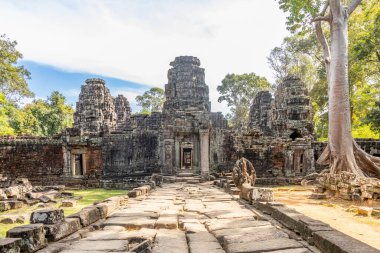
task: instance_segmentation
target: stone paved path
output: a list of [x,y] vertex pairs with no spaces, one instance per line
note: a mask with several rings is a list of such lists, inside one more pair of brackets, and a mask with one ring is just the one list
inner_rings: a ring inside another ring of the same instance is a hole
[[[157,189],[147,196],[130,200],[125,208],[114,213],[101,225],[102,229],[87,234],[85,238],[76,241],[61,243],[59,247],[55,246],[55,252],[65,253],[98,252],[127,252],[138,245],[140,252],[150,252],[141,249],[151,244],[153,253],[227,253],[260,252],[293,253],[319,252],[314,249],[308,247],[305,241],[290,239],[287,231],[277,226],[275,221],[263,220],[252,210],[226,193],[214,187],[208,183],[193,185],[181,183],[175,184],[166,184],[161,188]],[[51,247],[39,252],[53,252]]]

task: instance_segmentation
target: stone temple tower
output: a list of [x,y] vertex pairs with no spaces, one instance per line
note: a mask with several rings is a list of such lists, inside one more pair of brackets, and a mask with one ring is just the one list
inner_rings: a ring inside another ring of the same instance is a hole
[[74,127],[80,129],[85,134],[92,134],[96,135],[102,132],[108,132],[115,129],[117,117],[115,112],[115,108],[114,101],[108,89],[105,85],[105,81],[101,79],[95,78],[85,80],[86,84],[81,86],[81,91],[79,96],[79,100],[76,105],[76,111],[74,115]]
[[172,67],[168,72],[168,82],[165,86],[165,93],[166,99],[163,110],[162,131],[161,136],[163,172],[169,174],[173,174],[186,172],[208,174],[209,166],[210,114],[211,104],[209,100],[209,91],[208,87],[205,83],[205,76],[204,69],[200,67],[200,62],[198,58],[190,56],[180,56],[170,63]]

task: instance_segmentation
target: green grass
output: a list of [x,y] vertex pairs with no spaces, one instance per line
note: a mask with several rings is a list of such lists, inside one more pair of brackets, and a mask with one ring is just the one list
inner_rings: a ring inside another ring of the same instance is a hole
[[77,201],[76,207],[64,208],[63,207],[65,216],[75,213],[82,209],[82,208],[93,204],[94,202],[103,200],[113,196],[115,196],[127,194],[127,190],[117,190],[95,189],[88,189],[86,190],[69,190],[66,192],[70,192],[74,193],[74,196],[80,196],[84,197],[82,199]]
[[[127,194],[127,190],[111,190],[103,189],[99,188],[99,189],[74,190],[66,190],[66,192],[70,192],[74,193],[74,196],[82,196],[83,198],[77,201],[76,207],[63,208],[65,216],[75,213],[79,211],[83,208],[87,206],[92,205],[94,202],[103,200],[110,197],[115,196]],[[11,210],[4,212],[0,212],[0,219],[6,216],[13,215],[25,215],[27,218],[24,224],[0,224],[0,238],[5,237],[8,230],[12,228],[17,226],[29,224],[29,220],[30,214],[34,211],[38,209],[45,209],[43,208],[37,208],[38,204],[33,206],[25,206],[21,209]],[[57,204],[51,206],[58,208],[61,204],[61,200],[57,198]]]

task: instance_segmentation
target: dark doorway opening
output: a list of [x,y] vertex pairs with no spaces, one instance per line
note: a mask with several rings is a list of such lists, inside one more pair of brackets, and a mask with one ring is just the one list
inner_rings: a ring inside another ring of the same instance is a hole
[[84,174],[83,171],[83,155],[81,154],[75,154],[74,157],[75,161],[74,172],[74,176],[82,176]]
[[301,138],[303,137],[299,130],[298,129],[294,129],[292,133],[289,137],[294,141],[296,138]]

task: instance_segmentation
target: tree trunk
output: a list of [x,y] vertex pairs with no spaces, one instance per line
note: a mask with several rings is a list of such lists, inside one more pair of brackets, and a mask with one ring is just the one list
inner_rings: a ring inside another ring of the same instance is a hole
[[330,22],[331,40],[331,59],[330,64],[326,64],[328,76],[328,80],[329,88],[328,92],[329,100],[329,116],[328,145],[317,162],[321,164],[330,164],[330,173],[338,173],[342,171],[347,171],[359,176],[375,176],[380,178],[380,159],[365,153],[355,142],[352,136],[352,130],[349,95],[348,70],[348,18],[349,14],[347,8],[341,6],[340,0],[330,0],[330,14],[331,18]]

